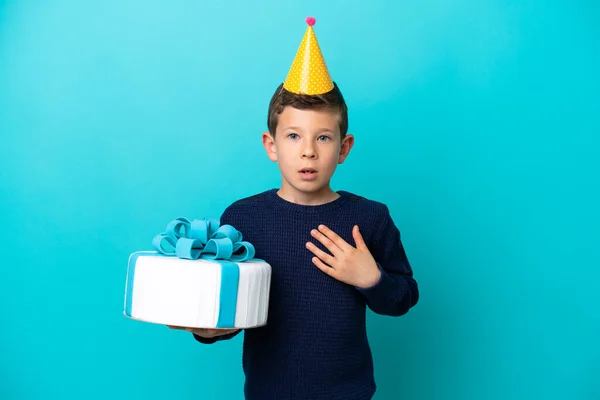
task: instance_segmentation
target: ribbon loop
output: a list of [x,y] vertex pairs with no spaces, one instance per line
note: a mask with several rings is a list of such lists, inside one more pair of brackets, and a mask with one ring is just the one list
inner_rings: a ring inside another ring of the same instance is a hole
[[255,248],[251,243],[247,242],[238,242],[234,244],[233,253],[231,257],[231,261],[242,262],[248,260],[253,259],[255,254]]
[[171,236],[168,236],[164,234],[158,234],[153,240],[153,244],[155,248],[159,249],[160,252],[167,255],[175,255],[175,251],[177,242],[178,241]]
[[[186,218],[180,217],[168,223],[166,230],[166,234],[177,239],[183,237],[187,237],[188,233],[189,233],[190,223]],[[181,231],[183,227],[183,232]]]
[[240,232],[230,225],[224,225],[220,227],[219,228],[215,234],[215,237],[218,238],[226,237],[230,239],[233,243],[240,242],[242,241],[242,236],[241,232]]
[[205,252],[206,258],[211,259],[223,259],[230,260],[233,252],[233,243],[226,238],[219,239],[210,239],[205,248]]

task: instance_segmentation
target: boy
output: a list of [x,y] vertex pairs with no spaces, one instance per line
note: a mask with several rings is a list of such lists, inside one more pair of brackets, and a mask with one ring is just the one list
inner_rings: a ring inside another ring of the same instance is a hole
[[[418,301],[419,291],[400,239],[400,235],[385,205],[344,191],[334,192],[330,187],[330,180],[338,164],[344,163],[354,143],[353,135],[347,134],[348,123],[346,103],[339,89],[329,76],[312,28],[315,19],[307,19],[309,25],[286,82],[278,87],[270,103],[268,115],[268,131],[262,135],[262,142],[270,159],[278,164],[282,177],[281,187],[236,201],[224,211],[219,223],[234,225],[256,249],[256,257],[266,260],[272,267],[270,300],[267,326],[245,330],[243,346],[243,367],[246,377],[244,392],[248,400],[291,399],[314,400],[325,399],[356,400],[371,399],[375,391],[372,357],[366,334],[366,306],[378,314],[397,316],[407,313]],[[229,339],[239,334],[240,330],[188,329],[197,341],[208,344]]]

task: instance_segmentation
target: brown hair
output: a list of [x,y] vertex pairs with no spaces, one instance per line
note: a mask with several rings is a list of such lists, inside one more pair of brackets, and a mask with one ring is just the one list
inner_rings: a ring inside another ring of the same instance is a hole
[[283,88],[283,84],[279,85],[274,94],[270,102],[268,113],[268,130],[274,138],[278,122],[279,116],[287,105],[298,109],[307,110],[331,110],[340,114],[339,125],[342,140],[346,136],[348,128],[348,115],[346,103],[338,86],[334,82],[334,88],[329,92],[319,95],[305,95],[292,93]]

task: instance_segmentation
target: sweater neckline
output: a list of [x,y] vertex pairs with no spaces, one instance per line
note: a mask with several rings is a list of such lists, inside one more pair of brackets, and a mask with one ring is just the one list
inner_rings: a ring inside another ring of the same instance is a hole
[[274,188],[266,192],[268,196],[276,207],[285,210],[305,214],[317,214],[329,212],[342,206],[348,199],[348,192],[344,191],[339,191],[335,192],[340,196],[338,198],[326,203],[315,205],[305,205],[292,202],[280,197],[277,193],[279,189],[278,188]]

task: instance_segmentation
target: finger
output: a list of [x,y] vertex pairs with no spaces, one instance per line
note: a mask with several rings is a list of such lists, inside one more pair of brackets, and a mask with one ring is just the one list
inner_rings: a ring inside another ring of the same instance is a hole
[[353,229],[353,237],[357,248],[359,249],[363,249],[367,248],[366,244],[360,232],[358,225],[355,225]]
[[326,263],[332,266],[335,262],[335,258],[320,249],[314,244],[310,242],[307,242],[306,246],[309,251],[310,251],[314,254],[320,259]]
[[337,246],[344,251],[348,251],[350,246],[351,247],[345,240],[332,230],[327,227],[328,226],[323,225],[319,225],[318,230],[322,233],[329,239]]
[[205,337],[212,337],[214,332],[214,330],[206,328],[188,328],[187,331],[200,336]]
[[210,334],[212,337],[224,335],[229,334],[238,330],[239,329],[228,329],[218,328],[216,329],[210,329]]
[[312,230],[311,231],[311,235],[321,243],[335,256],[339,255],[344,251],[323,233],[318,230],[314,229]]
[[177,330],[183,330],[184,328],[185,327],[177,326],[168,325],[166,326],[170,329]]
[[330,276],[334,277],[335,278],[336,271],[332,268],[325,264],[317,257],[313,257],[312,260],[315,265],[323,272]]

